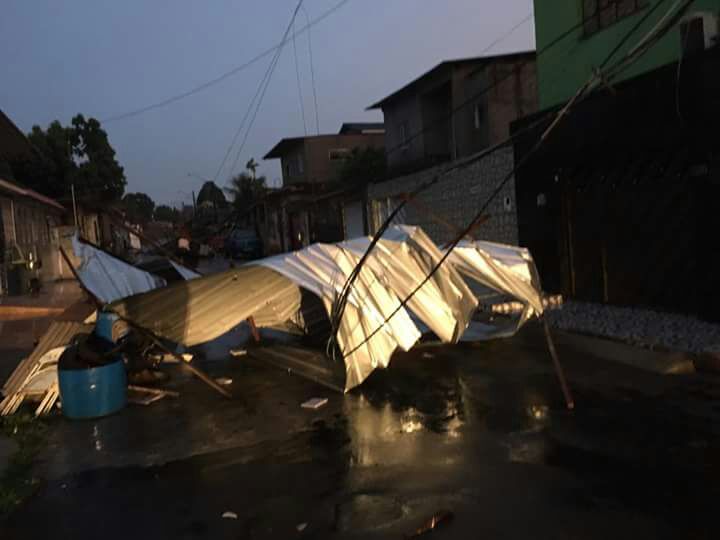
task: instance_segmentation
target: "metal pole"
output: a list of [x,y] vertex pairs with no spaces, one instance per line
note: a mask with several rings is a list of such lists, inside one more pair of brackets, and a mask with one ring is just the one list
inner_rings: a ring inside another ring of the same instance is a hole
[[16,217],[15,219],[15,207],[13,199],[10,199],[11,213],[12,222],[13,234],[13,240],[14,244],[17,244]]
[[568,409],[571,410],[575,408],[575,403],[569,387],[562,367],[559,361],[557,353],[550,331],[549,326],[544,316],[542,319],[542,323],[548,347],[560,384],[566,403]]
[[74,220],[76,231],[78,230],[78,218],[76,200],[74,184],[71,184],[71,190],[73,209],[74,216]]

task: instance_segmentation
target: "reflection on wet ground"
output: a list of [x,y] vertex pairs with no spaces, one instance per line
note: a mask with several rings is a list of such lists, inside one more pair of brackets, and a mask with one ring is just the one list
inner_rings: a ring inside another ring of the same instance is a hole
[[[464,347],[434,347],[396,355],[389,370],[377,372],[361,387],[344,396],[332,394],[322,387],[260,364],[248,357],[206,364],[212,374],[232,377],[232,389],[243,401],[223,402],[200,384],[173,373],[172,386],[182,392],[180,400],[165,400],[147,408],[130,408],[112,417],[86,423],[55,419],[41,469],[49,480],[46,488],[0,528],[0,537],[33,538],[44,536],[91,538],[271,538],[308,537],[401,538],[413,532],[438,510],[450,509],[456,517],[450,525],[434,534],[439,538],[713,538],[718,532],[711,509],[717,498],[718,448],[717,413],[695,379],[669,379],[600,363],[587,351],[561,350],[580,408],[567,412],[548,359],[534,335],[516,339]],[[329,397],[328,404],[315,412],[298,407],[310,397]],[[109,530],[104,524],[122,507],[123,521]],[[238,520],[222,520],[223,511],[237,512]]]

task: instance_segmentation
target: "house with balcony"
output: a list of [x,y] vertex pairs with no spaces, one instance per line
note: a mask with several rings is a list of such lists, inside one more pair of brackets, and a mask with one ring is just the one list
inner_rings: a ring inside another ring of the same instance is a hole
[[282,139],[265,155],[263,159],[280,159],[283,185],[281,189],[269,193],[262,209],[258,208],[258,228],[268,253],[299,249],[315,242],[335,242],[345,238],[366,234],[364,187],[359,185],[344,185],[340,180],[340,173],[345,163],[356,152],[370,148],[383,151],[385,142],[385,130],[382,123],[347,123],[342,125],[338,133]]
[[[473,160],[473,156],[508,138],[510,122],[537,111],[535,53],[530,51],[475,57],[444,61],[368,108],[382,110],[386,129],[387,178],[368,186],[370,232],[375,231],[407,193],[438,175],[442,178],[435,186],[421,194],[397,219],[405,223],[421,225],[437,243],[447,241],[476,214],[485,198],[512,169],[514,162],[512,147],[502,148],[481,159]],[[490,210],[492,217],[477,233],[480,238],[512,243],[517,241],[514,186],[511,181]],[[455,168],[462,160],[470,160],[470,165]]]
[[[535,25],[538,50],[548,48],[537,60],[539,112],[514,122],[515,156],[527,163],[516,175],[520,243],[533,252],[545,289],[580,301],[642,307],[697,315],[715,321],[719,320],[716,269],[720,263],[720,249],[714,236],[720,225],[720,147],[716,130],[720,117],[720,89],[718,31],[720,0],[697,0],[689,4],[656,0],[559,0],[555,2],[535,1]],[[562,106],[575,95],[613,50],[608,66],[622,59],[648,36],[656,36],[651,47],[610,80],[603,80],[590,96],[575,104],[536,151],[536,143]]]

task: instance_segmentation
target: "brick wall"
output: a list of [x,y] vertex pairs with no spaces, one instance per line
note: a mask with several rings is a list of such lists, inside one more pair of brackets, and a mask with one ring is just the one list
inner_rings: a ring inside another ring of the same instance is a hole
[[[436,184],[418,196],[419,202],[441,218],[460,227],[465,227],[475,216],[497,186],[513,168],[513,148],[503,148],[468,165],[449,172]],[[492,202],[486,211],[491,218],[476,230],[474,238],[509,244],[518,244],[518,234],[514,179],[510,179],[502,191]],[[369,216],[371,232],[376,230],[377,207],[387,205],[387,200],[391,199],[391,205],[397,203],[399,195],[410,192],[418,186],[427,182],[453,164],[447,164],[368,186]],[[410,225],[419,225],[437,243],[448,242],[453,236],[453,232],[433,218],[420,206],[408,204],[402,217],[403,222]]]

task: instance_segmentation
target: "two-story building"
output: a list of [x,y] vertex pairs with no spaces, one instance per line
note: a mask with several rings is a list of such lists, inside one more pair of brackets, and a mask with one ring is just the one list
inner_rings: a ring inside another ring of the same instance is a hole
[[[527,160],[516,176],[520,243],[532,251],[546,289],[582,301],[636,306],[694,314],[720,321],[716,274],[720,252],[714,233],[720,229],[720,147],[716,133],[720,115],[720,76],[717,70],[720,54],[717,42],[720,0],[696,0],[684,11],[685,3],[660,0],[559,0],[555,2],[535,1],[537,50],[548,49],[537,60],[541,111],[512,124],[517,137],[516,159]],[[653,46],[610,81],[606,81],[590,96],[574,105],[536,152],[532,149],[557,112],[595,72],[613,50],[609,65],[622,59],[644,39],[660,31]]]
[[382,123],[345,123],[337,134],[329,134],[282,139],[263,159],[280,159],[282,171],[283,187],[268,194],[262,209],[258,208],[260,234],[269,253],[299,249],[315,242],[334,242],[347,237],[365,234],[364,191],[360,186],[344,186],[339,180],[339,175],[345,162],[352,156],[353,151],[369,148],[384,149],[385,131]]
[[[386,152],[389,172],[388,179],[368,186],[370,232],[375,231],[408,192],[436,177],[442,177],[434,186],[420,194],[413,203],[407,206],[397,221],[422,226],[437,243],[447,241],[473,218],[486,198],[513,169],[514,160],[512,147],[501,148],[480,159],[472,159],[480,152],[507,139],[511,121],[537,111],[537,96],[534,52],[515,53],[445,61],[368,108],[383,110],[386,129]],[[479,238],[517,244],[517,227],[514,184],[509,182],[488,212],[491,217],[476,234]],[[468,160],[467,166],[454,167],[464,160]]]

